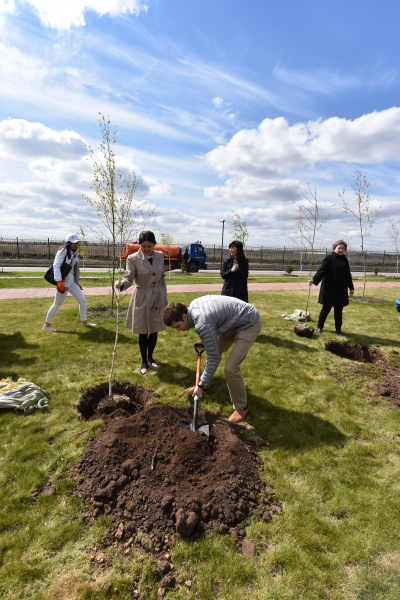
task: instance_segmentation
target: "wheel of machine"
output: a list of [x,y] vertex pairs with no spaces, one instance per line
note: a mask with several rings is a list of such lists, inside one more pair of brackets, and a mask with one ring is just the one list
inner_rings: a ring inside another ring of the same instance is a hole
[[197,262],[193,262],[193,261],[189,263],[188,268],[188,272],[190,272],[195,273],[199,271],[199,266]]

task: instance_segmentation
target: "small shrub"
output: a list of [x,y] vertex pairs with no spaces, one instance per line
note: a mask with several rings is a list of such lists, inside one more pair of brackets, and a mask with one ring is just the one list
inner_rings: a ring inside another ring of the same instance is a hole
[[287,265],[285,269],[285,271],[289,276],[293,271],[294,270],[293,266],[289,265]]
[[376,276],[378,275],[379,269],[376,265],[373,269],[374,275]]

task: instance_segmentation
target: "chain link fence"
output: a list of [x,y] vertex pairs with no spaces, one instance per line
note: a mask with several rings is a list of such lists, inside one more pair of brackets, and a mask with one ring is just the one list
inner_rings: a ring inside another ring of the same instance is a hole
[[[260,269],[282,271],[293,270],[306,272],[315,270],[327,254],[331,253],[331,247],[314,249],[311,257],[311,251],[296,247],[248,246],[245,251],[251,269]],[[57,251],[63,244],[63,240],[59,238],[32,238],[0,236],[0,262],[3,266],[19,264],[31,265],[51,263]],[[399,274],[399,256],[394,252],[382,251],[365,251],[367,271]],[[111,241],[100,242],[87,240],[85,243],[87,247],[87,258],[85,258],[85,266],[98,266],[109,265],[114,254]],[[218,269],[221,264],[221,257],[228,257],[228,248],[221,249],[221,244],[202,243],[207,254],[207,263],[209,268]],[[363,271],[363,254],[349,248],[347,254],[353,271]],[[186,242],[175,244],[184,248]],[[120,249],[116,249],[117,256]]]

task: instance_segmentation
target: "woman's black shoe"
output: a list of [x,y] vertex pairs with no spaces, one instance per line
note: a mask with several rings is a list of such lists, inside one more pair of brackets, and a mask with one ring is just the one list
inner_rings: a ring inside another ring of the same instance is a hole
[[143,362],[140,369],[140,373],[143,375],[146,374],[149,368],[149,364],[148,366],[147,362]]
[[158,367],[158,365],[155,359],[154,358],[149,356],[148,358],[148,362],[151,367],[155,369],[159,368]]

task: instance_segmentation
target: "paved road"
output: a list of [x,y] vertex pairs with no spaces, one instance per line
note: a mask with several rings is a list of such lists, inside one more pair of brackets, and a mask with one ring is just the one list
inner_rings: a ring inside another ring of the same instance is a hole
[[[0,290],[0,300],[5,300],[27,298],[34,298],[53,297],[55,292],[55,287],[37,288],[5,289]],[[308,284],[305,282],[293,282],[283,283],[248,283],[248,291],[308,291]],[[220,283],[214,284],[200,284],[170,285],[168,289],[168,293],[201,292],[205,294],[211,292],[220,292],[222,287]],[[103,296],[111,294],[111,287],[88,287],[83,289],[86,296]],[[371,288],[387,287],[400,288],[400,282],[367,282],[367,290]],[[363,282],[354,282],[355,288],[363,288]],[[131,288],[122,294],[130,294],[133,288]],[[317,288],[313,287],[314,291]]]

